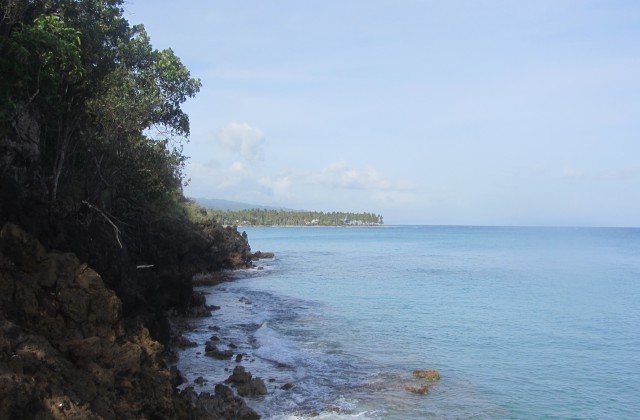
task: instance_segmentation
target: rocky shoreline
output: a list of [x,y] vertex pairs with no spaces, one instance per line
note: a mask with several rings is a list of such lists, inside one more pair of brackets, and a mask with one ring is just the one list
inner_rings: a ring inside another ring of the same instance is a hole
[[[252,356],[242,351],[229,337],[220,337],[220,329],[214,322],[216,314],[221,308],[214,305],[208,305],[206,301],[207,292],[200,290],[193,293],[198,297],[199,305],[192,307],[187,315],[175,315],[170,318],[173,336],[172,341],[170,363],[183,380],[181,392],[197,405],[204,405],[203,409],[211,412],[210,398],[222,398],[228,400],[225,406],[236,407],[232,416],[220,412],[220,403],[216,412],[223,418],[246,419],[261,418],[258,414],[246,405],[242,398],[258,398],[268,393],[268,387],[274,387],[274,379],[269,379],[266,383],[264,378],[254,376],[243,364],[253,362]],[[195,357],[210,358],[214,360],[231,362],[235,366],[220,368],[218,375],[229,375],[222,381],[211,382],[202,376],[212,372],[202,371],[190,382],[181,374],[177,367],[181,351],[189,348],[198,350]],[[205,273],[194,276],[194,286],[200,286],[201,289],[237,280],[237,275],[232,271],[220,271],[222,272]],[[211,334],[205,342],[198,343],[185,337],[188,333],[193,332],[202,321],[207,323],[207,329]],[[258,251],[252,254],[252,261],[274,258],[274,253]],[[295,386],[290,383],[285,383],[278,387],[287,391]],[[248,299],[242,297],[241,302],[246,305],[252,305]],[[263,266],[257,265],[255,269],[260,270]],[[214,390],[216,394],[209,394],[210,389]]]
[[[228,418],[255,419],[260,417],[226,386],[221,384],[214,387],[214,393],[202,392],[198,394],[191,387],[177,393],[176,387],[182,382],[181,373],[167,364],[165,346],[152,338],[147,328],[126,318],[123,313],[123,303],[114,292],[107,287],[99,274],[73,254],[47,250],[40,242],[14,224],[6,223],[0,232],[0,283],[1,299],[0,326],[2,333],[0,342],[0,418]],[[248,387],[239,388],[238,394],[250,395],[259,384],[249,376]],[[233,381],[242,384],[243,375],[239,370]],[[194,298],[193,313],[198,313]]]

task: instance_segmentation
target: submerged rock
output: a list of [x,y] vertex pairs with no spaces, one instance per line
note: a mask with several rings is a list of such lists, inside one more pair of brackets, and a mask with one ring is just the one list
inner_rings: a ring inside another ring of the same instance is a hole
[[423,384],[419,386],[405,386],[405,390],[412,393],[422,395],[426,395],[428,394],[431,387],[431,385],[429,384]]
[[440,373],[436,370],[416,370],[413,372],[413,376],[417,378],[424,379],[433,382],[439,381],[440,379]]

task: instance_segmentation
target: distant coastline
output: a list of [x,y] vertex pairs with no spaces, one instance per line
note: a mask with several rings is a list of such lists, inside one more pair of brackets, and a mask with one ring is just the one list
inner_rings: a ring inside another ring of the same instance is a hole
[[243,225],[240,224],[236,225],[222,225],[226,227],[247,228],[292,228],[315,229],[331,228],[348,229],[371,229],[388,228],[391,226],[383,225]]
[[207,220],[213,220],[225,226],[252,227],[379,227],[384,225],[383,216],[372,212],[342,212],[305,211],[270,208],[241,208],[243,203],[236,203],[238,209],[230,209],[232,202],[225,202],[220,205],[217,200],[193,199],[187,203],[191,208],[191,216],[196,219]]

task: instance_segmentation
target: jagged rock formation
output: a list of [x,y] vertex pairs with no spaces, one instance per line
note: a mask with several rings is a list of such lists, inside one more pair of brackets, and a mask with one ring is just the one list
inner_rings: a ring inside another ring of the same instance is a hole
[[163,416],[173,412],[178,418],[187,415],[188,407],[175,394],[170,382],[170,371],[161,359],[162,345],[151,339],[146,328],[126,332],[121,310],[122,304],[113,291],[106,288],[100,276],[73,254],[49,252],[33,237],[12,224],[6,224],[0,233],[0,326],[2,333],[0,340],[0,418],[22,418],[26,417],[65,418],[72,416],[87,418],[119,418]]
[[[107,288],[99,274],[70,253],[48,252],[36,239],[13,224],[7,223],[0,232],[0,418],[176,418],[205,417],[220,418],[218,414],[202,412],[214,397],[206,396],[191,401],[175,392],[174,387],[178,378],[165,364],[162,357],[163,346],[151,338],[147,329],[126,323],[122,311],[122,303],[113,291]],[[242,401],[225,394],[216,399],[215,410],[236,410],[247,418],[258,418]],[[231,400],[232,406],[223,408],[223,400]]]

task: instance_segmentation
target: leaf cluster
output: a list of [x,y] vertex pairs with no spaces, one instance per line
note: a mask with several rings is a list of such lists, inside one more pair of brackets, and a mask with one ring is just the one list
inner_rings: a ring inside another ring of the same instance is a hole
[[[189,135],[189,119],[180,106],[199,91],[202,82],[194,78],[171,49],[155,50],[143,25],[130,26],[123,16],[122,0],[0,0],[0,121],[0,148],[7,148],[4,165],[22,164],[30,181],[39,180],[51,201],[70,200],[74,202],[88,201],[115,212],[125,209],[170,206],[181,196],[186,158],[181,148]],[[20,155],[22,149],[3,144],[37,144],[37,150],[26,157]]]

